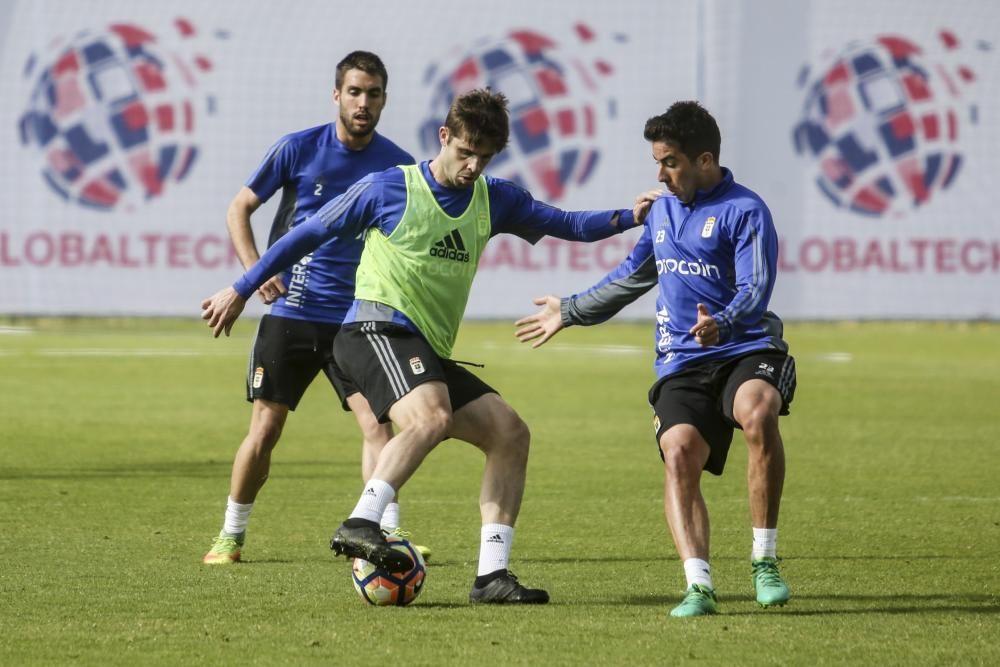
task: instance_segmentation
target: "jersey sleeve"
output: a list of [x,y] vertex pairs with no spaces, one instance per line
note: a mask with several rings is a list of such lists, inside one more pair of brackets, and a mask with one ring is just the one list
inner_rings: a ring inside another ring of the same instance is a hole
[[248,179],[245,184],[262,202],[266,201],[286,183],[290,178],[297,155],[297,146],[288,135],[280,139],[272,145],[258,167]]
[[376,213],[380,208],[378,182],[370,174],[353,185],[341,195],[331,200],[314,214],[293,228],[266,251],[261,257],[232,287],[244,298],[248,298],[270,277],[289,267],[330,239],[338,237],[360,236],[377,218]]
[[630,253],[619,265],[593,286],[584,291],[561,300],[561,318],[564,325],[592,325],[606,321],[654,287],[658,279],[650,229],[647,225],[642,235]]
[[528,191],[505,179],[489,179],[491,215],[493,223],[493,234],[510,233],[518,236],[533,244],[545,236],[549,236],[572,241],[598,241],[636,226],[632,210],[626,209],[595,211],[566,211],[534,199]]
[[713,315],[719,326],[720,343],[725,343],[737,333],[758,323],[764,315],[775,284],[778,249],[777,236],[769,210],[764,206],[758,206],[745,212],[737,219],[731,232],[735,258],[736,294],[725,309]]

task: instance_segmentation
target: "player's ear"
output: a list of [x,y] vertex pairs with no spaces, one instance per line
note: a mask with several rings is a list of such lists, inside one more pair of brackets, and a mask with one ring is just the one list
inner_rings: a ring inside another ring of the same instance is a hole
[[333,102],[339,106],[340,102],[340,91],[336,86],[333,90]]
[[446,146],[448,142],[450,137],[450,133],[447,127],[443,126],[439,128],[439,138],[442,148]]

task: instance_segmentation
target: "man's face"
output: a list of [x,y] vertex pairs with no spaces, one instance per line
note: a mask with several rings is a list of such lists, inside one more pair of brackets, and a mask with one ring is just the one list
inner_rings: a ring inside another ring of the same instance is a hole
[[350,136],[361,138],[371,134],[377,125],[386,100],[383,81],[380,76],[374,76],[357,69],[351,69],[346,72],[340,88],[334,91],[334,100],[339,106],[339,121]]
[[464,188],[471,187],[498,151],[491,144],[473,145],[459,135],[452,135],[446,126],[439,129],[439,136],[442,147],[439,158],[445,180],[444,185],[457,188]]
[[652,151],[654,160],[658,166],[657,180],[665,185],[669,191],[673,194],[682,202],[688,204],[692,202],[698,189],[702,188],[707,180],[707,168],[711,166],[713,160],[710,153],[703,153],[692,162],[679,148],[675,143],[657,141],[652,143]]

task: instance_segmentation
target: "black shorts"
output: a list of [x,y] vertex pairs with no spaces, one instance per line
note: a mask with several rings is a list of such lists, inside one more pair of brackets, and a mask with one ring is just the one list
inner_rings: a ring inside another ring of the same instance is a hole
[[741,428],[733,416],[734,399],[738,389],[745,382],[752,379],[761,379],[776,387],[782,399],[780,415],[787,415],[796,387],[795,359],[786,353],[764,350],[737,357],[705,362],[657,381],[649,391],[649,400],[654,412],[654,429],[658,452],[661,435],[668,429],[679,424],[690,424],[696,428],[710,447],[710,456],[703,469],[719,476],[723,471],[735,428]]
[[334,342],[334,351],[339,367],[367,399],[374,413],[381,423],[389,422],[388,412],[395,403],[417,386],[428,381],[442,381],[447,385],[453,413],[483,395],[498,392],[455,361],[439,357],[423,337],[401,325],[385,322],[368,321],[345,324]]
[[343,408],[347,410],[346,398],[359,390],[338,370],[333,354],[333,342],[341,326],[269,315],[264,315],[260,322],[252,350],[247,378],[247,401],[262,399],[286,405],[294,411],[305,391],[320,370],[324,372],[337,394]]

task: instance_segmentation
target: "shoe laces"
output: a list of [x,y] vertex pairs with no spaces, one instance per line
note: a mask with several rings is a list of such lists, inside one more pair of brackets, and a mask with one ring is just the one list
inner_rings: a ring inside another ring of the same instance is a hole
[[411,532],[400,527],[398,527],[390,531],[382,531],[389,535],[394,536],[403,539],[409,539],[411,535]]
[[757,581],[761,584],[769,586],[782,584],[782,580],[778,570],[778,559],[762,559],[752,563],[753,575]]
[[211,551],[213,552],[222,553],[231,552],[240,548],[240,544],[235,537],[228,535],[221,535],[215,538]]
[[509,570],[505,570],[504,574],[499,575],[497,578],[491,581],[502,580],[509,580],[518,585],[523,587],[519,582],[518,577],[514,573]]
[[692,584],[687,593],[685,599],[701,598],[713,600],[715,599],[715,593],[711,588],[698,584]]

